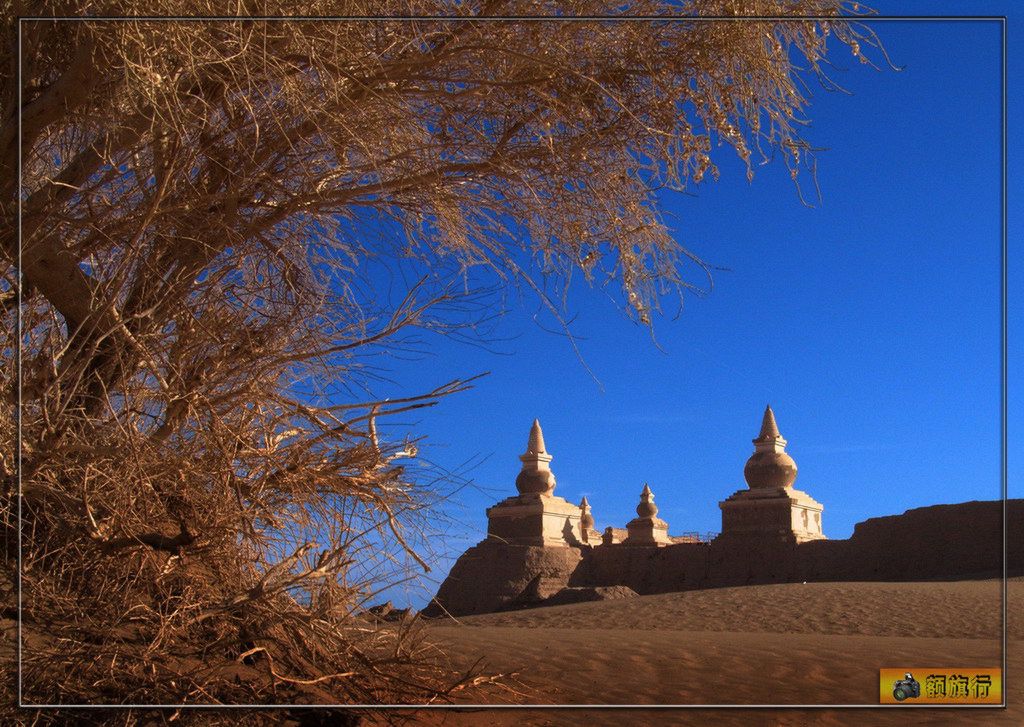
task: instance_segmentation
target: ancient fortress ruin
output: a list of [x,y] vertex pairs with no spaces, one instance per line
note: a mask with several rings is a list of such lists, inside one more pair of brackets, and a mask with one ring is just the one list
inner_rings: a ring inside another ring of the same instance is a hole
[[[695,535],[671,536],[668,524],[659,517],[651,488],[644,484],[634,518],[622,528],[595,529],[595,519],[586,497],[577,505],[555,495],[556,480],[539,422],[534,420],[515,484],[518,493],[487,509],[488,538],[462,554],[424,612],[426,616],[463,615],[532,606],[700,588],[774,582],[826,580],[910,580],[1001,573],[1002,565],[1001,500],[934,506],[858,523],[850,540],[827,540],[822,527],[823,504],[793,486],[798,472],[769,405],[743,471],[747,486],[718,503],[722,511],[722,533],[704,542]],[[1012,563],[1024,563],[1024,541],[1011,543]],[[1024,502],[1008,501],[1011,521],[1024,516]]]

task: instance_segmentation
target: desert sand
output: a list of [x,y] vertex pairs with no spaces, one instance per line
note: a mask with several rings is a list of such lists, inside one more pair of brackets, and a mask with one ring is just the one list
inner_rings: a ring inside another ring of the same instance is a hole
[[[428,639],[448,649],[455,668],[482,656],[486,672],[503,674],[501,687],[465,692],[464,703],[573,705],[660,704],[878,704],[878,670],[882,667],[990,667],[1001,665],[1000,580],[977,581],[800,583],[711,589],[535,609],[432,622],[426,629]],[[760,725],[893,725],[1024,724],[1024,689],[1019,675],[1024,669],[1024,623],[1019,606],[1024,600],[1024,577],[1009,580],[1008,709],[958,709],[902,706],[865,709],[647,709],[565,708],[403,712],[418,723],[456,725],[625,725],[629,724]]]

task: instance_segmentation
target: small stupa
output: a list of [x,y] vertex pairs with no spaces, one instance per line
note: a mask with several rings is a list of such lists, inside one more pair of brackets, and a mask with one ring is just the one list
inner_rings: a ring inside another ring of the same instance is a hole
[[602,535],[599,531],[595,529],[595,521],[591,511],[591,507],[586,496],[583,496],[579,506],[581,513],[581,519],[580,523],[582,538],[583,542],[592,545],[596,545],[602,543]]
[[640,501],[636,509],[638,517],[627,523],[628,537],[622,542],[627,545],[652,545],[659,546],[668,545],[672,543],[668,535],[668,523],[657,517],[658,508],[653,501],[655,496],[646,482],[640,496]]
[[806,493],[793,488],[797,473],[797,464],[785,450],[787,442],[780,433],[771,405],[765,409],[759,434],[752,442],[755,450],[744,467],[744,476],[749,489],[738,491],[719,504],[722,511],[722,534],[718,537],[727,539],[748,536],[775,541],[804,542],[810,540],[824,539],[821,522],[822,505]]
[[550,466],[553,456],[547,452],[540,424],[535,418],[530,431],[526,451],[520,456],[521,468],[515,482],[519,494],[508,498],[487,509],[488,523],[488,537],[516,545],[569,547],[584,542],[581,527],[582,508],[554,495],[556,480]]

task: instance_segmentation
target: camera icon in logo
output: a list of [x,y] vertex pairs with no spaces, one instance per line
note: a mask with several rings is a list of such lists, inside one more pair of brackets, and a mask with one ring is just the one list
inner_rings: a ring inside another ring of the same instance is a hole
[[909,698],[916,698],[920,697],[920,684],[913,676],[911,672],[906,672],[903,679],[898,680],[893,683],[893,696],[897,701],[901,702]]

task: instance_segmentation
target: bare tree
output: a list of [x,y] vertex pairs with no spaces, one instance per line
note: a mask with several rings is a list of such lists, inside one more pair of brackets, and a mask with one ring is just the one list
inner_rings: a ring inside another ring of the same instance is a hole
[[[476,265],[535,291],[558,312],[545,286],[581,274],[594,285],[614,284],[628,313],[647,325],[665,294],[683,294],[691,260],[665,226],[655,202],[659,189],[684,189],[718,173],[712,150],[730,147],[748,167],[777,155],[797,180],[811,150],[798,134],[806,104],[800,77],[825,81],[830,42],[861,60],[874,35],[840,15],[861,12],[836,0],[799,0],[598,3],[428,2],[413,5],[415,15],[454,15],[458,20],[23,21],[19,89],[14,33],[4,47],[0,139],[0,294],[4,307],[0,472],[6,603],[12,611],[18,531],[16,453],[21,452],[23,620],[35,635],[21,662],[26,700],[54,702],[370,702],[439,700],[464,684],[399,628],[381,628],[358,615],[369,593],[367,562],[420,562],[412,544],[434,492],[418,477],[415,441],[391,441],[377,430],[383,418],[467,389],[467,380],[440,382],[435,390],[401,400],[375,399],[369,356],[417,329],[453,332],[452,306],[473,306],[460,283]],[[367,264],[411,261],[430,271],[391,302],[366,295]],[[84,1],[47,5],[43,14],[109,16],[125,10],[120,4]],[[492,16],[666,15],[665,20],[484,20]],[[215,15],[219,5],[167,0],[152,11],[163,15]],[[368,8],[308,3],[287,10],[302,15],[365,14]],[[701,22],[699,16],[814,15],[816,19]],[[21,442],[15,422],[17,334],[21,336]]]

